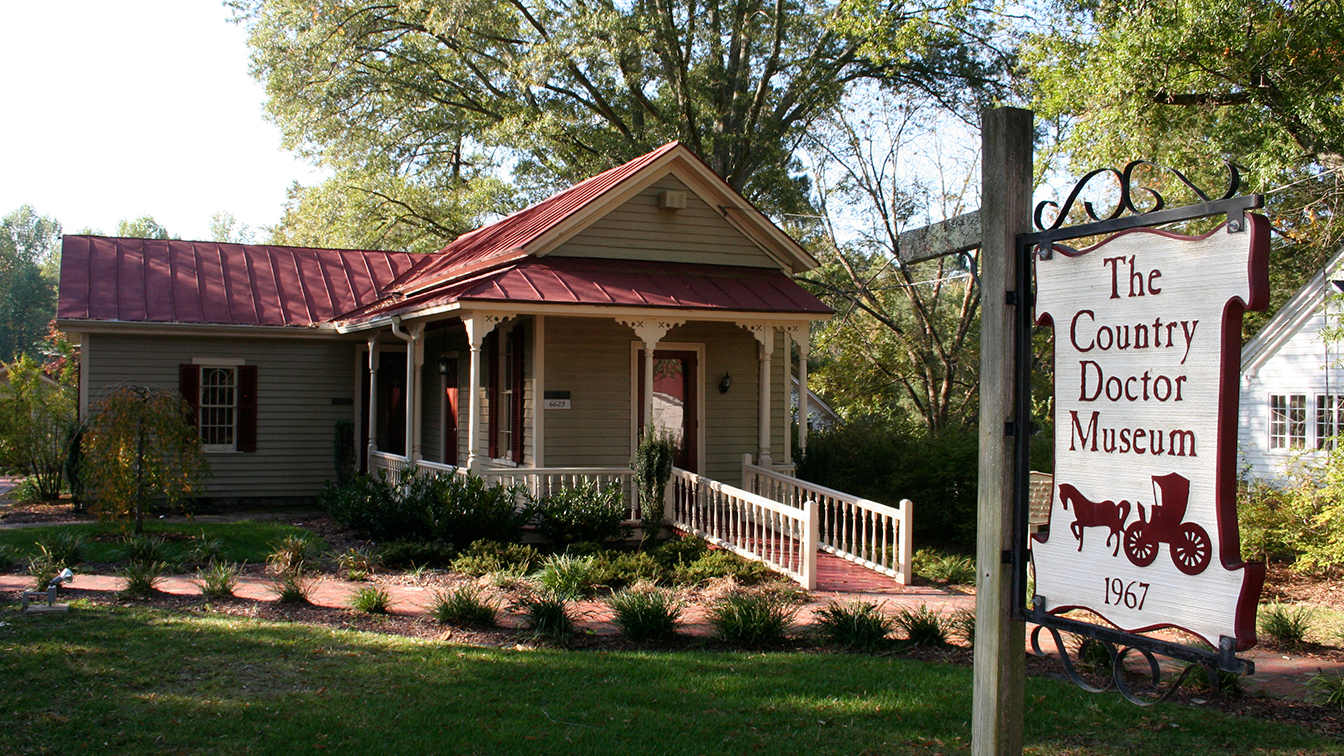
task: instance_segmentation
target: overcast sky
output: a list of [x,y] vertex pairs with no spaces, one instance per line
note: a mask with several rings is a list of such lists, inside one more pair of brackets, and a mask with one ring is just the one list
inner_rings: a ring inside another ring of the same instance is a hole
[[243,29],[228,22],[229,12],[218,0],[44,0],[40,1],[0,0],[0,71],[4,71],[0,117],[0,216],[31,203],[39,213],[57,218],[68,234],[88,227],[112,235],[120,219],[152,215],[173,234],[187,239],[208,239],[210,216],[223,210],[256,229],[279,221],[287,187],[294,181],[315,183],[309,165],[281,149],[278,130],[263,118],[264,88],[248,75],[248,52]]

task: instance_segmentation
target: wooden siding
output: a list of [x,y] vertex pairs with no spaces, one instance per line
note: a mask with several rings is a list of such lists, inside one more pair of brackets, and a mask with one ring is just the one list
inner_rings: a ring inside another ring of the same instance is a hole
[[[1327,345],[1320,335],[1326,319],[1320,309],[1252,375],[1244,375],[1241,380],[1238,449],[1240,466],[1247,477],[1272,481],[1281,480],[1299,463],[1309,461],[1320,461],[1324,455],[1316,450],[1317,433],[1315,412],[1317,395],[1344,395],[1344,368],[1327,366],[1339,361],[1344,350],[1340,345]],[[1306,445],[1304,449],[1269,449],[1270,395],[1306,395],[1307,413]],[[1338,317],[1338,313],[1331,313],[1331,325]]]
[[[711,207],[675,177],[668,175],[580,232],[549,254],[560,256],[652,260],[675,260],[679,262],[764,267],[781,267],[740,231],[729,223],[717,209]],[[687,208],[675,211],[659,209],[657,195],[666,190],[687,192]]]
[[258,367],[258,433],[256,453],[222,452],[207,453],[213,473],[206,486],[209,497],[315,497],[326,481],[335,478],[333,447],[335,422],[352,419],[355,388],[350,375],[357,344],[334,340],[262,338],[141,336],[101,334],[97,335],[98,368],[89,374],[89,401],[94,404],[111,389],[129,384],[176,392],[178,388],[178,366],[200,358],[240,359]]

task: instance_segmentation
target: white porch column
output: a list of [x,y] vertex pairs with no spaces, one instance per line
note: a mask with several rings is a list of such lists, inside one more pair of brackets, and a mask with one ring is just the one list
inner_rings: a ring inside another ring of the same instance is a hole
[[644,356],[643,361],[644,377],[642,396],[642,415],[647,424],[650,420],[652,413],[654,352],[659,341],[674,327],[683,324],[685,320],[634,320],[617,318],[617,322],[632,328],[643,345]]
[[799,387],[798,413],[799,417],[798,442],[800,451],[805,454],[807,448],[808,434],[809,402],[808,385],[808,359],[810,351],[810,336],[808,327],[801,327],[797,335],[797,340],[799,355],[799,365],[798,369]]
[[411,438],[408,455],[412,466],[422,458],[422,421],[423,417],[422,406],[423,401],[422,378],[425,345],[423,336],[425,328],[425,323],[416,323],[411,329],[412,340],[408,347],[408,356],[412,359],[413,380],[408,380],[408,393],[415,400],[408,403],[408,412],[414,420],[408,426],[408,433]]
[[482,427],[481,408],[482,370],[482,345],[485,338],[499,323],[511,316],[469,313],[462,316],[468,337],[470,352],[469,369],[468,424],[468,450],[467,469],[474,471],[480,468],[480,459],[488,455],[488,449],[482,449],[480,436]]
[[376,442],[377,424],[377,400],[378,392],[377,377],[380,356],[377,344],[377,336],[373,335],[368,338],[368,366],[370,379],[369,383],[368,420],[366,428],[366,464],[371,470],[371,454],[377,450]]
[[771,392],[771,374],[775,327],[765,323],[739,322],[738,325],[750,331],[758,341],[760,365],[760,396],[758,414],[759,420],[758,465],[767,468],[772,465],[771,450],[771,420],[770,416]]

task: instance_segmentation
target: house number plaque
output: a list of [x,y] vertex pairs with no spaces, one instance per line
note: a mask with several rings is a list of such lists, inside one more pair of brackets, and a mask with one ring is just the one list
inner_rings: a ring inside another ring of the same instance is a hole
[[1032,538],[1036,596],[1049,614],[1085,608],[1128,633],[1177,626],[1218,647],[1221,637],[1235,638],[1238,651],[1255,644],[1255,608],[1263,582],[1263,564],[1242,564],[1235,506],[1237,414],[1242,313],[1268,305],[1268,221],[1248,213],[1246,229],[1230,234],[1225,226],[1198,238],[1145,228],[1125,230],[1082,252],[1060,247],[1036,263],[1038,322],[1054,326],[1054,487],[1049,530]]

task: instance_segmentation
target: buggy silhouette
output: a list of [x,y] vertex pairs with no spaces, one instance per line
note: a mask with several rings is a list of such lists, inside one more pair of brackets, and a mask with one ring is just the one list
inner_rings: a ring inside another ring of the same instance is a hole
[[1131,563],[1139,567],[1149,566],[1156,559],[1159,543],[1167,543],[1173,564],[1184,574],[1195,575],[1204,571],[1210,562],[1212,554],[1211,540],[1206,530],[1198,524],[1182,522],[1187,509],[1191,482],[1177,473],[1152,477],[1154,504],[1146,518],[1144,505],[1136,502],[1139,517],[1124,530],[1123,548]]

